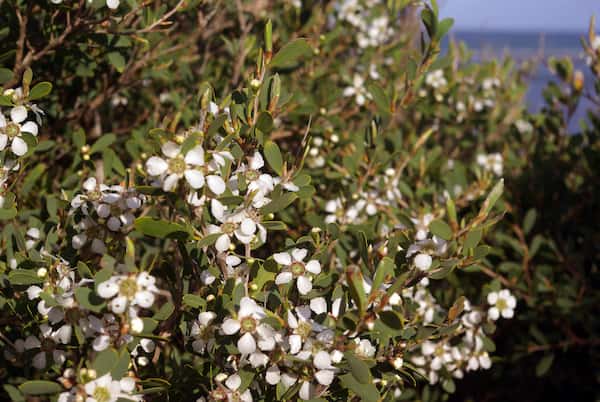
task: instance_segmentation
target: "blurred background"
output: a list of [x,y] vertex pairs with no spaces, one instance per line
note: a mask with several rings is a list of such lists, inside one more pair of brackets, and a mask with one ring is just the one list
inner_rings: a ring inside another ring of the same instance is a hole
[[[569,56],[574,60],[575,68],[584,72],[587,84],[591,86],[592,80],[591,73],[585,65],[585,59],[581,46],[581,37],[586,35],[590,16],[600,17],[600,0],[443,0],[439,2],[441,16],[454,18],[455,22],[449,38],[458,41],[464,41],[473,52],[475,61],[488,60],[508,53],[518,61],[533,60],[538,64],[531,79],[527,95],[527,104],[531,112],[538,112],[544,103],[542,95],[544,87],[553,76],[544,62],[551,56],[558,57]],[[585,118],[585,111],[592,105],[583,99],[569,124],[570,131],[577,131],[580,120]]]

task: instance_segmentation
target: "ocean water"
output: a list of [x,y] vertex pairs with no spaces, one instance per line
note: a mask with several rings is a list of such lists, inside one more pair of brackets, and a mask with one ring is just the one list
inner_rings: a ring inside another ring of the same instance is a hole
[[[569,56],[573,60],[575,69],[580,70],[584,73],[586,88],[592,89],[592,75],[585,63],[581,43],[581,39],[585,32],[577,33],[552,32],[547,33],[530,32],[452,31],[449,36],[452,40],[463,42],[472,50],[475,61],[491,59],[509,54],[518,62],[537,59],[537,68],[531,78],[526,100],[529,111],[538,112],[544,103],[542,92],[549,81],[556,80],[554,76],[547,66],[547,61],[549,56],[560,57]],[[569,124],[569,132],[577,132],[581,120],[586,118],[586,111],[594,107],[592,103],[583,99]],[[443,45],[446,49],[448,40]]]

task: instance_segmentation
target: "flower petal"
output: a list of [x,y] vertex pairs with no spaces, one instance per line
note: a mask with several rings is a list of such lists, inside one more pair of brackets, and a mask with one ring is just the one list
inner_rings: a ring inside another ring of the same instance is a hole
[[219,195],[225,192],[226,188],[226,185],[223,179],[219,176],[214,175],[210,175],[206,177],[206,180],[209,188],[214,194]]
[[222,325],[222,329],[223,331],[226,335],[230,335],[234,334],[238,332],[240,328],[240,322],[236,320],[230,318],[225,320]]
[[20,123],[24,121],[27,117],[27,109],[23,106],[17,106],[12,108],[10,112],[11,120],[15,123]]
[[167,171],[168,167],[168,163],[163,159],[159,157],[153,156],[146,161],[146,170],[150,176],[157,176],[161,175]]
[[290,254],[286,252],[283,252],[279,253],[275,253],[273,256],[274,259],[278,264],[286,266],[291,264],[292,260]]
[[117,294],[119,290],[119,287],[117,283],[113,281],[109,280],[108,280],[97,285],[97,292],[99,296],[106,299],[111,298]]
[[166,192],[172,191],[177,185],[179,178],[180,177],[176,174],[171,174],[164,180],[162,188]]
[[291,253],[294,260],[297,261],[301,262],[306,256],[308,252],[309,251],[305,249],[301,249],[295,248],[297,249],[293,249]]
[[303,275],[298,277],[297,282],[297,287],[300,294],[305,295],[309,293],[312,289],[312,283],[309,278]]
[[219,252],[223,252],[229,249],[231,242],[229,236],[225,234],[222,234],[217,240],[215,243],[215,247]]
[[314,357],[313,360],[313,364],[317,369],[321,370],[328,369],[332,368],[331,363],[331,358],[329,353],[321,350],[322,351],[317,352]]
[[322,385],[328,386],[333,382],[334,376],[334,372],[331,370],[320,370],[314,374],[317,381]]
[[242,381],[240,376],[238,374],[234,374],[230,376],[229,376],[225,383],[225,384],[230,390],[234,391],[238,389],[241,385]]
[[241,354],[245,355],[253,353],[256,351],[256,343],[254,338],[251,333],[246,333],[238,340],[237,344],[238,350],[239,350]]
[[310,260],[306,265],[305,267],[307,271],[311,273],[316,275],[320,273],[321,271],[321,267],[319,261],[315,260]]
[[192,188],[197,189],[202,188],[205,182],[203,174],[198,170],[193,170],[189,169],[191,170],[186,170],[184,173],[185,178]]
[[199,166],[204,165],[204,151],[202,147],[201,146],[197,146],[193,148],[186,154],[186,155],[184,159],[187,164],[192,165]]
[[293,280],[293,275],[291,272],[285,271],[287,272],[282,272],[277,275],[275,279],[275,284],[280,285],[288,283]]
[[38,135],[38,126],[33,122],[29,121],[22,125],[21,130],[22,132],[26,132],[36,136]]
[[163,154],[169,158],[173,158],[177,157],[180,153],[181,149],[181,147],[175,143],[171,141],[167,141],[162,145],[161,149]]
[[318,297],[310,300],[310,308],[314,313],[318,315],[319,314],[326,313],[327,311],[327,304],[325,298],[321,297]]
[[28,149],[27,143],[21,138],[19,137],[15,137],[12,142],[11,147],[12,152],[17,156],[21,156],[27,153]]

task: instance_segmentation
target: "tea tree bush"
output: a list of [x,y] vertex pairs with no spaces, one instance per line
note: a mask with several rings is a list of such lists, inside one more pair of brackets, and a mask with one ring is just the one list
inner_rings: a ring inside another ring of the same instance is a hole
[[[440,126],[438,141],[444,143],[446,151],[454,161],[448,170],[463,169],[457,161],[476,159],[484,169],[503,176],[506,184],[502,203],[506,213],[493,232],[489,232],[485,238],[493,248],[482,264],[470,267],[468,271],[477,271],[510,290],[520,301],[518,319],[501,323],[495,338],[500,359],[492,370],[472,375],[458,385],[455,400],[513,399],[516,393],[528,401],[560,397],[567,399],[585,400],[595,398],[598,348],[597,291],[597,272],[598,250],[595,240],[599,215],[592,211],[597,199],[595,174],[598,170],[598,41],[593,24],[582,45],[590,71],[589,78],[575,68],[574,60],[550,58],[547,65],[557,75],[544,91],[545,107],[537,114],[526,113],[520,101],[531,66],[528,62],[518,66],[510,59],[477,63],[470,61],[469,51],[464,46],[452,45],[439,70],[433,72],[420,94],[421,101],[406,113],[403,123],[408,127],[418,127],[429,121],[438,121]],[[578,132],[569,133],[569,122],[582,99],[588,99],[592,107]],[[455,284],[466,291],[483,286],[480,275],[468,275]]]
[[437,400],[454,392],[463,378],[493,366],[495,327],[547,302],[546,294],[534,300],[523,288],[523,275],[502,270],[515,258],[507,248],[511,222],[519,216],[513,205],[518,180],[506,184],[510,194],[502,201],[509,151],[499,146],[506,131],[515,136],[543,129],[544,117],[528,117],[517,100],[525,88],[509,62],[477,66],[452,63],[459,51],[439,58],[440,42],[452,25],[452,19],[439,20],[436,3],[404,1],[269,2],[215,1],[0,1],[1,37],[0,200],[0,303],[3,397],[13,400],[104,401],[129,400]]

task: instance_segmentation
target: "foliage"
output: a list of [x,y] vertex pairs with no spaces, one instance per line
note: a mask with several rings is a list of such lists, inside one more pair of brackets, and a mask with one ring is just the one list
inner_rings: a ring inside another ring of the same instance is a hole
[[[440,57],[440,44],[453,22],[439,19],[437,5],[413,1],[315,2],[43,0],[30,2],[0,1],[0,106],[0,336],[4,400],[163,400],[439,400],[457,396],[504,396],[509,387],[482,390],[468,384],[479,375],[509,378],[528,365],[538,377],[551,376],[573,349],[589,348],[590,368],[597,353],[596,291],[598,250],[593,222],[600,119],[593,113],[579,136],[566,136],[568,120],[581,96],[599,102],[600,84],[589,94],[568,59],[551,61],[562,83],[548,86],[548,107],[536,116],[526,113],[521,102],[526,71],[510,61],[471,64],[465,47],[452,46],[448,54]],[[598,77],[600,46],[592,28],[584,46],[592,69]],[[503,359],[492,370],[492,353]]]

